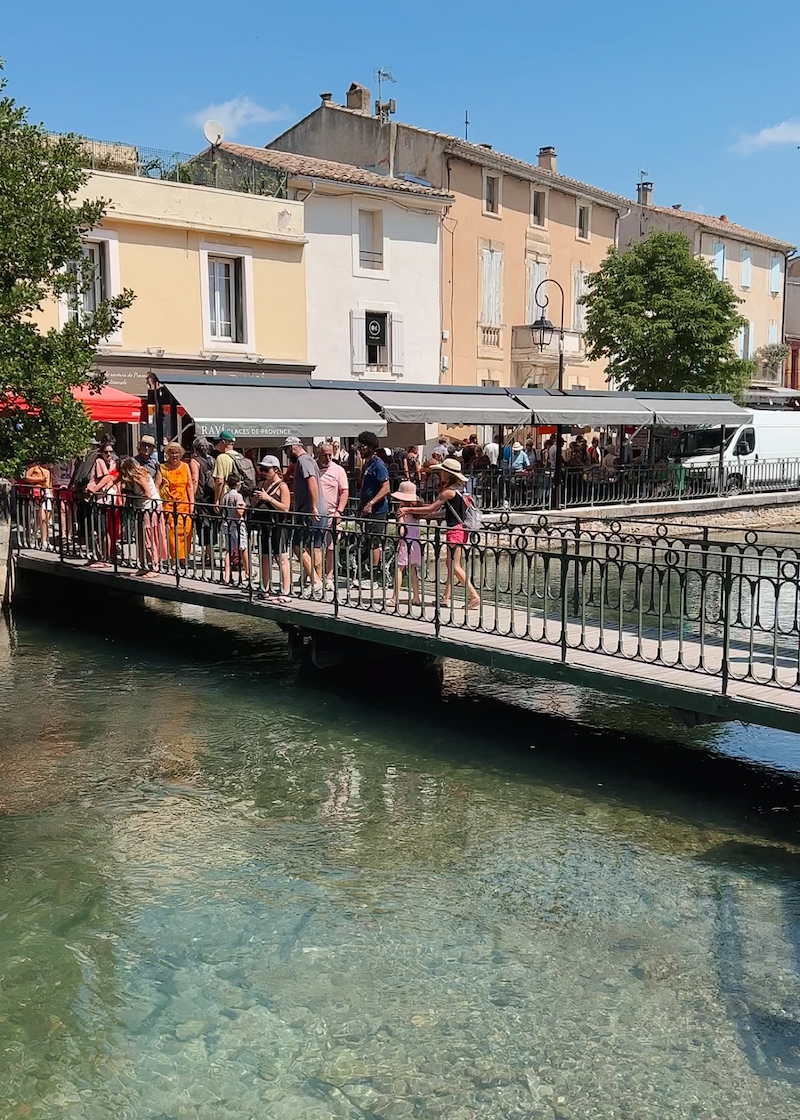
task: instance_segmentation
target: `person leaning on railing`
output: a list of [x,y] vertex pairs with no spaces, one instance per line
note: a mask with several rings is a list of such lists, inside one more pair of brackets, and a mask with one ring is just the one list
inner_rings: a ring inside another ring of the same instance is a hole
[[129,456],[121,461],[119,471],[127,509],[133,512],[136,522],[131,526],[131,516],[126,517],[129,534],[133,533],[136,539],[139,569],[136,574],[140,578],[152,579],[159,575],[162,560],[167,560],[167,550],[162,511],[162,502],[154,479],[148,468]]

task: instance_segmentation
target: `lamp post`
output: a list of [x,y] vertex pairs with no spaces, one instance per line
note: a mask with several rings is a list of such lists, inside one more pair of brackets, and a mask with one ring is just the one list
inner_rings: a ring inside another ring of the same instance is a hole
[[[549,345],[556,330],[558,334],[558,377],[557,388],[563,391],[564,369],[564,329],[565,297],[563,288],[559,282],[551,278],[546,278],[538,284],[534,294],[534,302],[540,310],[539,318],[531,325],[533,343],[542,351]],[[556,427],[556,454],[551,497],[551,508],[560,508],[563,472],[562,449],[562,425]],[[542,290],[547,284],[553,284],[558,290],[561,297],[561,311],[560,326],[558,330],[546,316],[549,298]]]

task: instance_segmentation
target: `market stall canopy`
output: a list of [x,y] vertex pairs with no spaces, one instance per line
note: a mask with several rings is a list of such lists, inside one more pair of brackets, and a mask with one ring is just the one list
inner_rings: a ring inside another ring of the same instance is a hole
[[238,439],[255,438],[270,439],[296,435],[304,438],[328,434],[351,438],[367,428],[379,435],[386,435],[386,425],[354,387],[326,388],[313,386],[264,384],[263,380],[200,379],[167,377],[159,379],[194,422],[197,435],[213,436],[227,429]]
[[595,427],[620,426],[643,426],[653,423],[653,412],[644,402],[626,394],[604,393],[593,394],[582,391],[560,394],[537,390],[513,390],[515,397],[532,412],[534,424],[541,425],[581,426],[588,425]]
[[139,423],[142,418],[142,400],[137,396],[125,392],[105,384],[98,393],[88,387],[74,388],[72,392],[73,397],[83,405],[93,421],[100,423]]
[[517,402],[501,389],[495,392],[478,390],[471,392],[467,389],[448,391],[445,387],[432,390],[387,390],[364,387],[361,394],[379,409],[386,421],[415,424],[438,423],[446,425],[501,425],[515,427],[530,423],[530,410]]
[[713,395],[635,393],[636,399],[654,413],[653,424],[664,426],[725,425],[741,425],[752,421],[752,410],[737,406],[729,396]]

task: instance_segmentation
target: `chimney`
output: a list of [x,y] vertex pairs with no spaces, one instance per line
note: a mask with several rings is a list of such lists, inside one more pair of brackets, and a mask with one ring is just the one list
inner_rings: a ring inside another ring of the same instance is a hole
[[332,98],[332,92],[323,92],[319,95],[323,104],[331,102]]
[[557,152],[553,146],[545,146],[540,148],[538,155],[538,167],[552,172],[556,171]]
[[648,181],[644,181],[637,184],[637,197],[639,206],[652,206],[653,202],[653,183]]
[[719,220],[722,222],[726,222],[729,220],[728,219],[727,215],[723,214],[719,216]]
[[346,104],[347,108],[367,115],[371,115],[371,94],[369,89],[353,81],[347,92],[346,99]]

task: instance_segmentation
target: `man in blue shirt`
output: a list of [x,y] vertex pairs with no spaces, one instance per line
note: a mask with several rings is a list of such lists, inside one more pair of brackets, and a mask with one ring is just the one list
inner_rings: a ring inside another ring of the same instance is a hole
[[390,489],[390,476],[387,466],[376,454],[379,442],[376,434],[365,430],[356,438],[363,464],[359,500],[358,517],[367,523],[364,528],[373,535],[373,567],[376,574],[381,571],[381,540],[385,534],[389,508],[388,496]]

